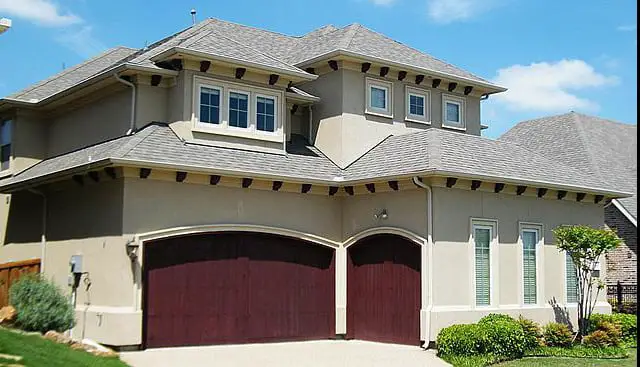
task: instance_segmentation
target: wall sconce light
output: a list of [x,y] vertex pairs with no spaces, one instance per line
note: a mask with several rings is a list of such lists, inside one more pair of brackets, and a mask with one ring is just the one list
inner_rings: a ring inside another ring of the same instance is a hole
[[374,218],[377,219],[381,219],[385,220],[388,219],[388,214],[386,210],[387,209],[383,209],[380,213],[374,214]]
[[126,248],[126,252],[128,256],[132,261],[136,260],[138,256],[137,252],[138,252],[139,245],[136,241],[132,239],[127,242],[125,246]]

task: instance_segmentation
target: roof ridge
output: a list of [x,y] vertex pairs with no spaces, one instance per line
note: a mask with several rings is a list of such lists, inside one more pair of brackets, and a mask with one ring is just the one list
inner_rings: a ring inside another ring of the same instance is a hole
[[[161,124],[156,122],[152,122],[141,127],[135,134],[128,136],[135,137],[139,137],[139,140],[133,144],[129,149],[126,142],[123,146],[119,149],[124,150],[120,155],[122,157],[126,156],[129,153],[134,149],[141,143],[147,139],[153,132],[157,130],[157,127]],[[153,130],[152,127],[156,127]],[[167,124],[162,124],[165,125]]]
[[231,24],[243,27],[261,31],[290,38],[298,38],[302,36],[293,36],[278,32],[254,26],[243,24],[236,22],[225,20],[218,18],[213,17],[209,17],[208,20],[218,21],[218,22]]
[[349,28],[345,37],[341,42],[339,48],[347,49],[349,47],[355,36],[362,27],[359,23],[353,23],[343,28]]
[[[99,59],[109,55],[121,49],[136,50],[136,49],[124,46],[117,46],[106,50],[101,53],[82,62],[66,69],[28,87],[13,94],[9,95],[10,98],[14,98],[17,96],[25,94],[37,88],[45,85],[49,83],[82,67],[90,65],[95,62]],[[114,63],[116,64],[132,55],[128,55]],[[90,77],[99,73],[107,68],[100,70],[89,76]]]
[[604,178],[601,174],[597,168],[595,164],[594,154],[591,150],[589,146],[585,142],[586,138],[582,121],[580,115],[572,111],[569,114],[572,120],[578,133],[581,148],[585,151],[588,156],[588,164],[592,171],[595,176],[601,181],[606,182]]

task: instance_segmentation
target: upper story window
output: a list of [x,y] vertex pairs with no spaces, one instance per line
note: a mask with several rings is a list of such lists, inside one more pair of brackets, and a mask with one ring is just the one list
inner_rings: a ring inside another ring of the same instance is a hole
[[443,93],[442,100],[443,105],[442,108],[443,118],[442,123],[443,127],[447,127],[457,129],[465,130],[466,128],[464,117],[465,113],[465,99],[449,95],[444,95]]
[[236,83],[219,81],[197,77],[194,77],[195,91],[197,98],[194,102],[194,109],[195,115],[194,130],[201,132],[209,132],[226,135],[280,142],[284,136],[282,123],[278,105],[282,100],[282,91],[243,85]]
[[11,147],[12,133],[12,120],[6,120],[1,122],[0,123],[0,149],[1,151],[0,156],[1,158],[0,171],[4,171],[10,168]]
[[415,122],[426,123],[430,123],[430,94],[428,91],[407,87],[406,88],[406,113],[405,120]]
[[222,89],[217,88],[200,87],[200,112],[199,119],[200,117],[200,122],[217,124],[221,123],[221,97]]
[[392,83],[374,79],[366,78],[366,91],[367,107],[365,112],[371,114],[381,115],[385,117],[392,117]]

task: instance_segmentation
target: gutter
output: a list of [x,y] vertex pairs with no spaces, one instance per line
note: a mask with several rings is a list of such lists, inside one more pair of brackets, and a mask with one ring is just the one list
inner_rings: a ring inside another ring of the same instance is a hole
[[[427,211],[426,215],[427,233],[427,240],[421,251],[421,256],[427,256],[427,272],[428,276],[427,287],[427,295],[422,292],[421,309],[421,323],[426,325],[425,335],[423,337],[428,347],[430,341],[430,313],[433,307],[433,222],[433,197],[431,187],[423,182],[418,176],[414,176],[412,180],[415,185],[425,190],[427,197]],[[429,297],[427,301],[427,296]]]
[[43,201],[42,210],[41,247],[40,273],[40,274],[44,274],[45,270],[46,246],[47,212],[47,198],[45,194],[41,191],[34,189],[28,189],[32,193],[42,197],[42,203]]
[[136,85],[120,77],[117,73],[113,73],[115,79],[121,83],[131,88],[132,93],[131,94],[131,107],[130,126],[129,130],[124,135],[132,135],[135,131],[135,123],[136,101]]

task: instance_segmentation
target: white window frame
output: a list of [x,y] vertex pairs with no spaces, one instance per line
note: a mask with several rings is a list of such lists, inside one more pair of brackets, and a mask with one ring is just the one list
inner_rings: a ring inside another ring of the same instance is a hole
[[[370,78],[366,78],[366,106],[365,113],[373,115],[380,116],[388,118],[393,118],[393,83],[376,79]],[[373,107],[371,104],[371,88],[374,87],[386,90],[386,108],[384,109]]]
[[[277,135],[278,129],[279,110],[278,105],[279,101],[278,96],[259,93],[255,93],[254,98],[254,106],[255,132],[259,134],[270,135]],[[258,97],[269,99],[272,99],[274,102],[274,132],[269,131],[259,130],[257,126],[257,118],[258,110],[257,106],[258,102]]]
[[[479,309],[496,308],[499,302],[497,298],[499,296],[498,285],[495,280],[499,275],[499,271],[496,267],[499,258],[498,247],[499,240],[498,235],[498,223],[496,219],[475,218],[471,218],[470,223],[469,246],[469,264],[471,264],[470,281],[471,307]],[[491,240],[489,246],[489,280],[489,305],[477,305],[476,289],[475,242],[475,228],[484,229],[489,229]]]
[[9,146],[8,168],[2,169],[0,161],[0,174],[7,174],[11,172],[12,162],[13,139],[13,132],[15,127],[14,125],[14,121],[11,119],[6,119],[4,120],[0,120],[0,128],[2,128],[6,123],[10,124],[10,135],[8,139],[9,143],[3,145],[0,141],[0,146],[10,145]]
[[[537,307],[544,306],[542,301],[544,292],[544,281],[543,276],[544,272],[542,271],[544,264],[543,258],[544,250],[544,224],[527,222],[519,222],[518,241],[519,249],[520,267],[519,271],[520,277],[519,297],[521,307]],[[535,232],[537,237],[536,248],[536,302],[533,304],[528,304],[524,302],[524,248],[523,233],[524,231]]]
[[[420,123],[425,124],[431,124],[431,100],[429,91],[410,87],[411,86],[405,86],[405,121]],[[410,109],[410,97],[412,96],[422,97],[424,100],[423,109],[424,107],[424,114],[423,116],[411,114]]]
[[[225,95],[224,87],[218,85],[210,84],[206,84],[202,83],[197,86],[197,94],[196,98],[197,100],[196,104],[197,112],[195,112],[196,118],[197,123],[203,125],[207,127],[216,126],[222,125],[224,121],[223,116],[223,110],[225,105],[224,101]],[[200,122],[199,118],[201,102],[201,91],[203,88],[210,89],[218,90],[220,94],[219,97],[220,97],[218,123]]]
[[[283,143],[285,138],[283,116],[281,112],[285,110],[283,104],[285,100],[283,91],[246,85],[224,80],[220,80],[201,76],[194,76],[193,81],[193,91],[191,120],[192,124],[192,130],[195,132],[230,136],[274,142],[279,143]],[[200,87],[220,90],[222,92],[221,96],[220,111],[220,124],[207,123],[199,121],[200,107]],[[248,112],[247,128],[229,126],[229,99],[232,92],[245,94],[249,96],[248,103]],[[274,99],[275,131],[271,132],[257,130],[257,119],[255,111],[257,111],[257,96]]]
[[[442,94],[442,127],[447,128],[459,130],[466,131],[465,112],[466,114],[466,100],[463,98],[454,95]],[[459,122],[451,121],[447,121],[447,103],[455,104],[459,106],[459,114],[460,120]]]
[[[226,102],[227,128],[231,130],[248,131],[252,131],[252,120],[251,116],[252,110],[252,93],[249,91],[241,89],[229,88],[226,95]],[[230,103],[231,93],[246,95],[247,97],[247,127],[238,127],[230,125]]]

